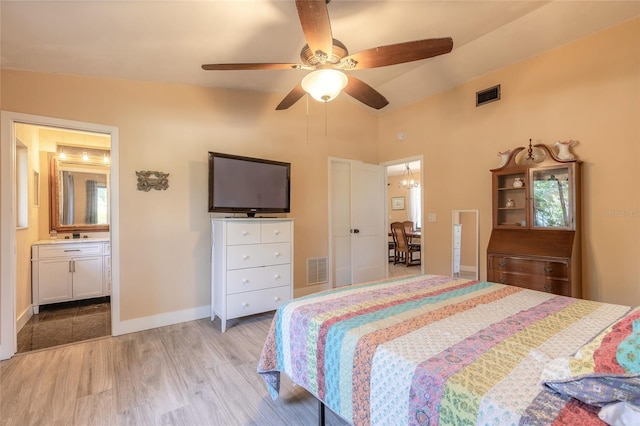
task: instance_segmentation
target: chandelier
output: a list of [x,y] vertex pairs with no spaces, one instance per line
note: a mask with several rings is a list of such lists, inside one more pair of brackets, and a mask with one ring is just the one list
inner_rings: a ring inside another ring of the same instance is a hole
[[408,189],[415,188],[419,187],[419,183],[414,177],[412,171],[410,170],[409,163],[406,163],[405,166],[406,167],[404,171],[401,179],[399,184],[399,188],[404,188]]

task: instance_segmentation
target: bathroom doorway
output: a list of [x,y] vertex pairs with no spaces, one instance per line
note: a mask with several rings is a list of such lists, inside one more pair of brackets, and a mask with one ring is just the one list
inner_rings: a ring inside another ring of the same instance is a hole
[[[117,196],[118,180],[117,176],[118,164],[117,160],[118,132],[115,127],[2,111],[2,186],[12,191],[3,191],[2,200],[0,245],[3,249],[0,256],[2,319],[0,359],[7,359],[19,352],[45,348],[47,340],[54,346],[106,335],[112,335],[114,326],[119,324],[118,284],[117,275],[110,273],[119,262],[117,250],[111,250],[117,219]],[[108,231],[100,233],[78,232],[89,241],[96,237],[109,243],[105,260],[108,264],[110,289],[99,297],[89,297],[81,301],[76,298],[62,304],[42,304],[40,313],[31,302],[31,254],[34,244],[40,242],[51,243],[54,237],[61,243],[66,236],[72,241],[75,231],[59,234],[51,233],[50,166],[50,154],[55,155],[58,145],[77,148],[82,151],[82,146],[93,149],[100,154],[100,162],[109,161],[110,177],[109,215],[111,223]],[[17,223],[13,206],[19,200],[26,197],[17,197],[19,191],[24,191],[25,187],[18,187],[16,180],[17,167],[15,154],[17,146],[27,146],[27,205],[29,213],[27,223]],[[102,318],[93,317],[93,325],[82,321],[81,317],[88,313],[100,314]],[[108,146],[97,146],[91,141],[94,137],[108,140]],[[18,335],[20,331],[31,329],[31,337],[22,336],[18,348]],[[51,329],[57,330],[57,337],[52,334]],[[70,321],[53,323],[64,318]],[[30,344],[25,343],[25,339],[31,340]]]

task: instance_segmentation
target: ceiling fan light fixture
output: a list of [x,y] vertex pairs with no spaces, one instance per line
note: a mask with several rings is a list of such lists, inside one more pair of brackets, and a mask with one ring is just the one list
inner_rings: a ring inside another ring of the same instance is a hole
[[346,86],[348,82],[348,78],[343,72],[333,69],[320,69],[307,74],[303,79],[301,83],[303,89],[319,102],[327,102],[335,99]]

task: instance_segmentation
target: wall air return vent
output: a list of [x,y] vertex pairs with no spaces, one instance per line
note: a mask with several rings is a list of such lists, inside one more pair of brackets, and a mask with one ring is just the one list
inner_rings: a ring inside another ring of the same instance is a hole
[[327,260],[326,256],[321,258],[311,258],[307,259],[307,285],[313,285],[327,282],[328,278],[327,264]]
[[476,92],[476,106],[480,106],[494,101],[500,100],[500,84],[495,86],[481,91]]

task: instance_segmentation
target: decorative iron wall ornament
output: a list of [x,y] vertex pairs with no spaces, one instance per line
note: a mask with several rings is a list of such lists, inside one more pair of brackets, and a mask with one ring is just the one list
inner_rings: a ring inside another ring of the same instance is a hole
[[135,171],[138,178],[137,189],[141,191],[149,192],[151,189],[162,190],[166,190],[169,186],[168,179],[169,173],[165,173],[156,171]]

